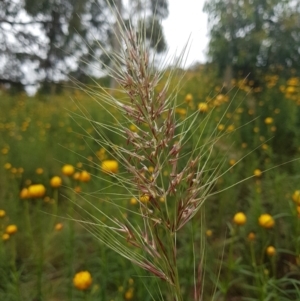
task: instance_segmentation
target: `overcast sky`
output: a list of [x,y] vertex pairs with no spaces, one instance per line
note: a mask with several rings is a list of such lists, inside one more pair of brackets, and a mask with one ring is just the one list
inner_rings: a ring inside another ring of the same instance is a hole
[[206,61],[205,51],[207,50],[208,39],[207,34],[207,15],[202,12],[205,0],[169,0],[169,15],[168,19],[163,21],[164,32],[166,36],[170,54],[174,54],[178,50],[177,52],[183,48],[189,37],[191,34],[191,45],[189,54],[186,65],[188,66],[197,61],[202,62]]

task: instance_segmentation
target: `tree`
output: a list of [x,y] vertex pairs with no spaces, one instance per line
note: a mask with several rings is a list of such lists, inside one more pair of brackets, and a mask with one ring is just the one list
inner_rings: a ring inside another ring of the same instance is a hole
[[[17,0],[13,1],[7,0],[1,0],[0,6],[0,57],[5,63],[0,71],[0,82],[5,83],[26,85],[41,82],[45,88],[49,84],[65,79],[70,75],[80,79],[85,74],[95,74],[95,69],[101,70],[101,62],[104,58],[104,54],[99,44],[99,40],[108,52],[117,46],[113,44],[114,38],[113,25],[115,21],[112,16],[109,5],[113,5],[114,1],[98,0],[82,0],[78,1],[72,0]],[[168,15],[168,7],[167,0],[153,0],[143,1],[135,0],[130,2],[130,9],[134,8],[140,12],[145,10],[145,23],[149,23],[149,19],[155,20],[156,33],[160,33],[155,37],[160,41],[158,50],[162,51],[165,46],[160,23],[155,18],[159,17],[164,18]],[[120,10],[125,13],[120,16],[126,21],[129,16],[128,12]],[[122,0],[115,0],[116,4],[123,5]],[[152,47],[157,42],[152,42]]]
[[210,34],[209,51],[209,55],[213,61],[217,63],[221,74],[227,73],[227,76],[236,75],[240,72],[244,77],[250,73],[252,77],[257,77],[257,71],[266,71],[279,66],[282,68],[296,68],[300,73],[300,2],[291,0],[207,0],[204,7],[204,11],[209,15],[208,21]]

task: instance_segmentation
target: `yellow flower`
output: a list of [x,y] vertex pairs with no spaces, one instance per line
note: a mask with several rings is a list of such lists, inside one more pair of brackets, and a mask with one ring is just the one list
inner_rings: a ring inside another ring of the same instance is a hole
[[208,107],[207,103],[201,102],[198,104],[198,110],[201,112],[207,112],[208,111]]
[[118,162],[115,160],[104,160],[101,165],[101,168],[103,172],[110,173],[117,173],[118,171]]
[[232,166],[236,164],[236,160],[234,159],[230,159],[229,162],[230,165]]
[[233,218],[233,222],[237,225],[244,225],[246,223],[247,219],[246,215],[242,212],[239,212],[235,214]]
[[0,218],[4,217],[6,214],[5,210],[0,210]]
[[80,173],[79,180],[79,181],[84,182],[89,182],[91,178],[90,172],[89,174],[88,172],[84,170]]
[[292,200],[297,204],[300,205],[300,190],[296,190],[293,194],[292,196]]
[[136,205],[137,203],[137,202],[136,198],[131,198],[130,201],[131,206],[132,205]]
[[44,170],[41,168],[37,168],[36,170],[36,174],[40,175],[43,174]]
[[55,230],[58,231],[59,231],[63,228],[63,224],[61,223],[57,223],[55,226]]
[[10,235],[11,235],[17,232],[18,229],[16,225],[12,224],[10,226],[9,224],[6,228],[5,233],[9,234]]
[[260,169],[255,169],[253,173],[255,175],[253,176],[259,177],[263,174],[262,173]]
[[229,125],[226,130],[226,131],[230,133],[231,132],[233,132],[235,128],[234,125]]
[[206,235],[207,237],[211,237],[213,235],[213,231],[209,229],[207,230],[206,231]]
[[218,128],[219,131],[223,131],[225,129],[225,125],[221,124],[220,125],[219,123]]
[[70,176],[74,174],[75,170],[74,166],[70,165],[71,164],[67,164],[63,166],[62,169],[62,173],[67,176]]
[[86,290],[91,286],[92,282],[92,278],[91,274],[87,271],[83,271],[76,273],[73,279],[73,283],[75,287],[79,290]]
[[265,124],[269,125],[273,123],[274,120],[272,119],[274,118],[268,117],[267,118],[266,117],[264,121],[265,123]]
[[140,196],[140,201],[146,203],[149,201],[150,197],[151,196],[147,195],[143,194],[145,195]]
[[74,181],[75,180],[79,180],[80,178],[80,172],[75,172],[73,176]]
[[268,246],[266,250],[267,255],[271,257],[275,255],[276,253],[276,249],[272,246]]
[[191,102],[193,99],[193,95],[190,93],[186,95],[185,100],[187,103]]
[[133,294],[134,290],[133,288],[129,288],[125,293],[125,296],[124,296],[126,300],[131,300],[133,298]]
[[6,233],[5,232],[2,236],[2,240],[5,241],[7,241],[10,237],[10,235]]
[[55,176],[51,178],[50,182],[50,186],[54,188],[57,188],[61,186],[62,184],[62,180],[59,176]]
[[272,228],[274,226],[275,222],[272,216],[268,214],[263,214],[259,217],[258,221],[260,226],[264,228]]
[[33,184],[35,185],[30,185],[28,188],[28,196],[31,198],[40,198],[44,196],[46,191],[45,186],[41,184]]
[[247,237],[249,241],[254,241],[256,237],[255,233],[251,232],[250,232]]
[[8,170],[13,166],[9,163],[5,163],[4,167],[7,171]]
[[76,186],[75,188],[74,186],[74,190],[76,193],[80,193],[81,191],[81,187],[80,186]]

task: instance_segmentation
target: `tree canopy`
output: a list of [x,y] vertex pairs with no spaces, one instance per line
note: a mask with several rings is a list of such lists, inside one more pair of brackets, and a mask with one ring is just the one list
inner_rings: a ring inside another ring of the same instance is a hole
[[[79,79],[84,74],[95,74],[91,67],[101,71],[101,60],[105,58],[99,43],[109,51],[114,47],[113,42],[113,25],[115,21],[109,7],[115,3],[123,5],[122,0],[109,1],[103,0],[19,0],[12,1],[8,0],[1,0],[0,5],[0,58],[2,63],[0,69],[0,82],[16,85],[35,85],[40,82],[45,83],[51,83],[66,79],[69,74]],[[163,51],[166,46],[159,19],[168,17],[168,0],[135,0],[130,2],[130,7],[125,7],[121,13],[125,22],[130,16],[130,11],[139,12],[143,11],[143,21],[147,28],[155,27],[153,39],[149,45],[153,47],[157,45],[157,51]]]
[[293,68],[300,71],[300,2],[292,0],[207,0],[204,7],[204,11],[207,12],[209,17],[208,22],[210,35],[209,50],[209,56],[218,66],[221,73],[224,73],[229,66],[234,74],[240,73],[245,76],[251,72],[254,77],[258,70],[264,72],[271,69],[278,68],[280,69]]

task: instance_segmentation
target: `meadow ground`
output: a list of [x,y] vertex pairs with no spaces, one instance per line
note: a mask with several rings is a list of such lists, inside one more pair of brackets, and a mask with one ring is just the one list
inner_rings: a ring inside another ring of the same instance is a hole
[[[126,218],[133,223],[135,215],[130,213],[141,202],[147,204],[147,197],[137,200],[120,187],[116,190],[114,174],[123,174],[123,168],[101,143],[101,135],[109,135],[114,144],[127,145],[119,136],[100,130],[91,120],[112,125],[114,118],[123,119],[113,111],[109,114],[88,95],[76,89],[66,90],[62,94],[30,97],[22,93],[13,95],[1,90],[0,119],[0,226],[2,238],[0,245],[0,300],[73,300],[152,300],[157,300],[158,280],[148,273],[137,268],[102,244],[76,220],[84,219],[90,214],[98,216],[98,208],[106,212],[108,217],[114,216],[117,209],[113,202],[127,209]],[[198,131],[192,132],[184,151],[189,152],[200,138],[204,145],[208,137],[219,137],[209,159],[221,167],[218,178],[211,191],[210,196],[187,230],[178,233],[178,264],[181,277],[181,288],[186,300],[193,300],[194,256],[198,260],[204,254],[196,247],[205,241],[205,256],[200,269],[203,274],[201,285],[203,289],[203,300],[300,300],[300,190],[299,177],[300,161],[294,159],[300,158],[300,79],[292,76],[287,81],[275,75],[266,76],[259,85],[246,79],[233,81],[233,88],[226,93],[208,66],[186,72],[185,82],[177,97],[176,119],[178,123],[192,115],[197,117]],[[160,293],[168,301],[168,293],[162,285]],[[128,129],[134,133],[139,130],[132,124],[128,124]],[[147,166],[150,179],[154,166]],[[168,177],[170,169],[163,172]],[[79,117],[84,113],[88,119]]]

